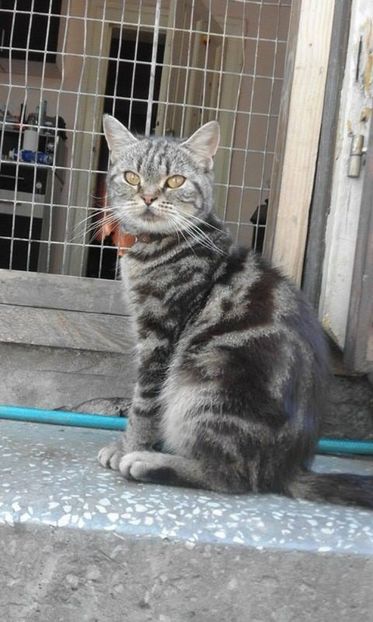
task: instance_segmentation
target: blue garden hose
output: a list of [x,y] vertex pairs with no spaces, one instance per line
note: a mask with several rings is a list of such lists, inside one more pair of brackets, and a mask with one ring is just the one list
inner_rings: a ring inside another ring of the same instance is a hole
[[[0,405],[0,419],[52,424],[64,426],[72,426],[113,430],[124,430],[127,425],[127,418],[123,417],[109,416],[95,414],[54,410],[4,405]],[[317,453],[328,454],[342,454],[373,455],[373,441],[348,440],[340,439],[327,439],[321,438],[317,447]]]
[[0,405],[0,419],[5,419],[38,423],[54,424],[64,426],[71,426],[106,429],[111,430],[125,430],[128,420],[124,417],[108,416],[95,414],[54,410],[4,405]]
[[321,438],[318,443],[317,448],[317,454],[348,454],[373,455],[373,441],[366,440],[366,441],[357,440],[337,439]]

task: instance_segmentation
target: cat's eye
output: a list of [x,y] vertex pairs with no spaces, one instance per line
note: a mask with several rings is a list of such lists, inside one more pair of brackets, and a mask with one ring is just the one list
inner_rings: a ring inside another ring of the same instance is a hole
[[180,175],[173,175],[166,180],[166,185],[170,188],[175,189],[181,187],[184,183],[186,178],[184,176]]
[[127,182],[131,185],[136,186],[140,183],[140,178],[138,174],[132,171],[125,171],[124,173],[124,177]]

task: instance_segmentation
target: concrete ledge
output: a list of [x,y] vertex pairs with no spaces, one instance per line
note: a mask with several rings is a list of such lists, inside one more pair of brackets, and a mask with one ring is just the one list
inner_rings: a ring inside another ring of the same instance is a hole
[[5,344],[0,341],[1,378],[0,389],[0,403],[54,409],[77,410],[80,404],[100,399],[104,402],[98,408],[104,407],[106,413],[113,410],[110,403],[119,398],[125,403],[131,400],[135,375],[135,367],[131,362],[134,358],[129,354],[109,353],[46,347],[17,344]]
[[[295,501],[274,496],[228,496],[198,491],[127,483],[117,474],[100,468],[95,457],[99,448],[116,436],[109,432],[2,421],[0,425],[0,491],[0,557],[1,561],[0,600],[2,619],[12,622],[128,621],[195,622],[265,622],[272,620],[281,622],[326,620],[332,622],[368,620],[373,607],[373,515],[369,511]],[[318,460],[318,469],[373,473],[373,462],[324,458]]]

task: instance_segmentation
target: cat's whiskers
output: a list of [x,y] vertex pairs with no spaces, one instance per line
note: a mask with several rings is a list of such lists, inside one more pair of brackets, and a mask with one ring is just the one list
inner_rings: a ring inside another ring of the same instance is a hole
[[[181,205],[177,205],[176,207],[177,213],[180,213],[186,217],[195,220],[216,231],[221,232],[221,228],[219,228],[215,226],[203,219],[195,215],[185,211],[179,206]],[[173,209],[175,209],[175,205],[171,203],[167,202]]]
[[[89,236],[88,239],[88,243],[90,243],[95,239],[97,239],[97,234],[100,230],[102,226],[102,223],[94,223],[92,226],[86,229],[80,234],[75,235],[72,239],[71,237],[71,242],[73,242],[81,236],[79,235]],[[111,223],[110,224],[107,220],[106,223],[108,225],[113,224],[117,221],[116,220]]]
[[225,251],[217,246],[198,226],[193,223],[189,223],[187,230],[190,234],[194,234],[195,238],[199,241],[200,244],[209,249],[221,255],[225,255],[226,253]]
[[[194,253],[196,252],[188,240],[187,234],[196,242],[205,248],[220,254],[225,254],[209,237],[195,222],[191,222],[191,217],[204,224],[210,224],[192,215],[185,215],[171,203],[167,201],[159,201],[153,207],[153,214],[162,216],[166,215],[169,221],[177,234],[181,234],[183,238]],[[144,207],[135,200],[131,200],[124,203],[110,206],[110,210],[114,213],[105,218],[105,224],[109,224],[121,223],[121,218],[117,216],[119,210],[123,211],[123,215],[126,214],[132,215],[140,212]],[[94,224],[88,229],[86,233],[99,229],[102,223]],[[218,230],[217,228],[211,225],[211,228]]]
[[209,242],[205,240],[197,233],[193,227],[190,227],[186,229],[191,237],[199,244],[205,248],[212,251],[222,255],[226,254],[214,244]]
[[[101,201],[105,204],[108,198],[108,193],[106,192],[105,194],[101,195],[100,195],[93,193],[89,193],[90,198],[91,198],[96,201]],[[102,209],[104,208],[99,208]]]
[[197,221],[214,230],[220,232],[222,231],[222,229],[217,227],[193,214],[189,214],[182,211],[184,210],[180,210],[180,212],[188,218],[192,218],[192,219]]
[[207,247],[211,250],[215,250],[212,244],[208,244],[199,236],[198,236],[191,223],[186,222],[186,220],[181,219],[179,215],[175,219],[175,220],[179,228],[179,231],[183,233],[184,239],[187,239],[185,234],[187,234],[195,241],[202,246]]
[[182,229],[178,228],[178,224],[175,218],[172,218],[173,214],[171,217],[171,221],[174,226],[175,226],[175,230],[178,237],[178,242],[179,240],[179,235],[180,233],[186,243],[189,247],[195,256],[197,256],[197,253],[196,253],[194,248],[193,247],[190,243],[186,235],[184,235],[184,233]]
[[75,225],[72,231],[73,234],[77,231],[79,227],[81,227],[95,216],[96,216],[103,212],[103,208],[96,208],[90,207],[86,209],[90,212],[87,216],[77,223]]
[[[186,215],[178,208],[175,209],[175,205],[170,202],[162,200],[153,206],[153,214],[166,215],[175,232],[178,236],[181,235],[195,255],[195,250],[188,240],[188,235],[196,242],[209,250],[223,254],[223,251],[217,247],[214,243],[200,228],[195,222],[191,222],[192,219],[207,225],[214,229],[218,230],[217,228],[204,221],[196,216],[190,214]],[[75,225],[73,232],[72,242],[83,234],[87,236],[93,233],[90,242],[95,238],[98,232],[104,225],[108,226],[122,224],[121,213],[131,215],[137,215],[144,207],[137,201],[132,199],[125,202],[112,205],[104,208],[88,208],[90,213],[87,217]],[[88,227],[85,226],[88,221],[103,212],[103,217],[99,218]]]
[[119,206],[108,206],[104,208],[100,208],[90,207],[86,208],[89,212],[86,217],[77,223],[75,225],[72,231],[74,233],[87,222],[96,216],[101,216],[97,222],[102,223],[107,221],[110,216],[114,213],[114,209]]
[[[97,233],[102,227],[107,226],[117,225],[119,221],[117,215],[114,213],[113,208],[106,208],[103,210],[100,208],[88,208],[95,211],[97,213],[91,214],[81,221],[74,227],[70,241],[73,242],[83,235],[86,236],[93,232],[95,233],[90,239],[91,242],[95,237]],[[97,215],[101,215],[101,217],[94,221],[87,227],[84,225]]]
[[98,231],[102,225],[101,223],[95,223],[87,227],[85,227],[81,230],[76,231],[75,234],[70,237],[70,242],[72,243],[79,239],[83,236],[87,236],[88,235],[92,232],[94,231]]
[[216,246],[214,243],[205,232],[201,230],[197,223],[190,222],[191,219],[196,220],[201,223],[216,231],[220,232],[221,230],[213,225],[198,217],[192,214],[187,214],[178,207],[175,210],[175,206],[172,203],[164,201],[163,204],[168,206],[172,208],[173,214],[178,216],[184,225],[187,224],[187,227],[183,230],[188,232],[192,235],[194,232],[194,239],[199,241],[200,244],[211,250],[215,251],[222,255],[227,254],[223,250]]
[[[180,221],[180,219],[176,217],[175,221],[178,227],[178,229],[183,235],[183,237],[187,242],[188,238],[186,234],[188,234],[191,239],[195,241],[199,244],[203,246],[206,246],[205,242],[198,237],[191,227],[187,226],[186,227],[184,222]],[[191,249],[192,247],[189,242],[188,246],[189,245]]]
[[179,226],[179,222],[177,220],[177,212],[176,212],[173,204],[165,201],[156,203],[158,204],[152,208],[162,214],[166,214],[169,222],[173,227],[178,238],[178,241],[180,241],[179,234],[181,234],[183,238],[193,251],[193,249],[187,239],[182,230]]
[[179,213],[177,215],[184,227],[184,231],[186,231],[190,234],[193,239],[206,248],[207,248],[222,255],[226,254],[224,251],[214,244],[214,243],[200,228],[197,224],[192,223],[184,216]]

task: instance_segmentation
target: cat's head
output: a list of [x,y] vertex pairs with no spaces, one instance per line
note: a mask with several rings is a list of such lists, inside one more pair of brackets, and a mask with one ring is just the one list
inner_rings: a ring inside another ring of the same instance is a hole
[[111,164],[108,185],[111,209],[124,228],[131,233],[150,233],[173,234],[177,232],[191,230],[208,215],[212,207],[212,178],[213,158],[219,145],[219,125],[215,120],[205,124],[192,135],[188,140],[182,141],[167,137],[136,138],[120,122],[110,115],[105,115],[103,123],[105,136],[109,147]]

